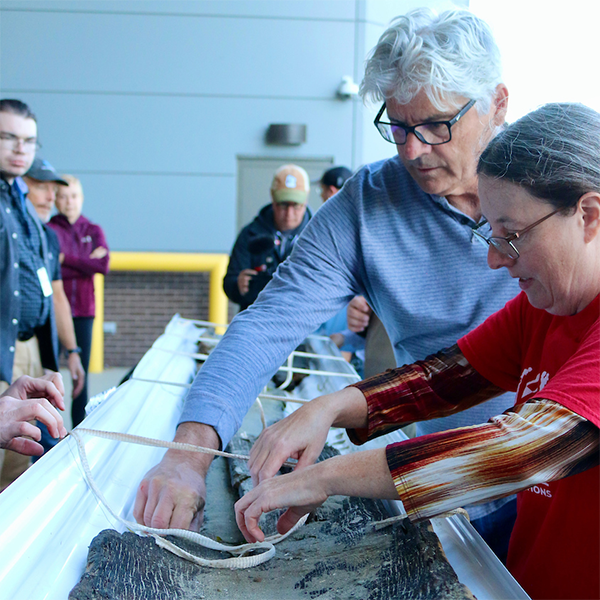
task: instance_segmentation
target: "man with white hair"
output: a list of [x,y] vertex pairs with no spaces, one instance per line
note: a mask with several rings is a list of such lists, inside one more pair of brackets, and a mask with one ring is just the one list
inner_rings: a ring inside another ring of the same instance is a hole
[[[476,240],[472,231],[481,221],[476,172],[477,157],[504,123],[509,91],[502,82],[499,52],[488,25],[467,11],[448,11],[438,15],[428,9],[419,9],[394,20],[381,37],[367,63],[361,90],[363,98],[382,102],[374,124],[383,137],[398,148],[396,157],[362,167],[316,214],[297,243],[289,260],[280,268],[257,302],[232,322],[224,338],[201,369],[187,397],[175,440],[215,448],[226,445],[266,381],[302,339],[357,295],[362,295],[384,324],[393,345],[397,364],[412,363],[454,343],[518,293],[518,285],[505,273],[488,269],[485,250]],[[138,520],[153,527],[197,527],[205,501],[204,479],[211,460],[203,455],[168,450],[161,463],[149,472],[139,487],[134,514]],[[473,520],[499,555],[505,553],[507,540],[496,535],[511,530],[515,503],[500,501],[468,509]],[[480,423],[512,406],[512,396],[502,396],[463,412],[418,424],[417,435]],[[282,446],[267,462],[251,459],[251,472],[258,482],[273,476],[292,450]],[[298,469],[309,465],[308,459],[300,457]]]

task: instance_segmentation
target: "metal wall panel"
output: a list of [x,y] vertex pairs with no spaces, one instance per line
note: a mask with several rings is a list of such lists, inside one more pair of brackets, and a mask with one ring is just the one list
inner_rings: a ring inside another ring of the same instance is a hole
[[171,251],[228,253],[235,238],[235,180],[233,176],[213,177],[181,176],[146,176],[103,174],[87,174],[81,176],[85,194],[84,214],[104,228],[110,248],[128,251]]
[[[356,5],[363,2],[354,0],[254,0],[250,2],[243,0],[122,0],[118,2],[102,0],[62,0],[49,2],[48,0],[2,0],[3,7],[7,9],[83,12],[164,14],[174,14],[198,16],[216,15],[225,16],[240,16],[315,19],[342,19],[351,20],[355,18]],[[385,0],[394,3],[398,6],[398,0]],[[374,0],[379,3],[383,0]]]
[[[334,95],[342,76],[351,75],[360,82],[366,50],[365,28],[381,31],[382,23],[365,21],[364,0],[302,1],[161,1],[127,2],[97,1],[80,2],[3,0],[0,10],[0,92],[3,97],[18,97],[29,103],[38,117],[43,156],[59,170],[82,176],[86,197],[85,214],[104,227],[113,250],[228,252],[234,240],[237,215],[236,159],[237,155],[307,159],[326,156],[351,168],[394,153],[370,132],[375,107],[364,108],[359,100],[342,101]],[[309,137],[303,146],[284,148],[267,145],[263,137],[270,123],[306,123]]]

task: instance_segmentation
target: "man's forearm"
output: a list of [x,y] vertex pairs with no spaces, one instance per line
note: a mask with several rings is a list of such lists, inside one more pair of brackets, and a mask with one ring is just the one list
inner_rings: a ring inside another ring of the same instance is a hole
[[318,228],[309,236],[309,225],[296,244],[290,258],[280,265],[273,278],[261,293],[259,300],[236,317],[219,343],[198,373],[185,401],[181,422],[200,421],[214,426],[225,446],[240,426],[244,416],[269,379],[296,347],[322,323],[341,310],[354,295],[350,285],[351,277],[343,264],[337,269],[332,263],[335,249],[330,252],[322,240],[323,232]]
[[52,281],[53,295],[53,300],[58,336],[61,343],[65,348],[70,350],[77,347],[76,337],[74,329],[71,309],[63,287],[62,281]]

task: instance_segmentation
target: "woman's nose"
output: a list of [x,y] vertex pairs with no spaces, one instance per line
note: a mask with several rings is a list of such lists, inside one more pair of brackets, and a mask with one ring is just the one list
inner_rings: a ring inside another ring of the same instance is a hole
[[499,269],[503,267],[508,267],[513,265],[516,260],[499,251],[493,244],[489,244],[488,251],[487,259],[488,265],[491,269]]

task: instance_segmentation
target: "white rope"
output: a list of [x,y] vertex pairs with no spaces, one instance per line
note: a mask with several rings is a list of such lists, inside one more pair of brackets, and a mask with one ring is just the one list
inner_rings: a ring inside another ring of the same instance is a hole
[[283,366],[278,369],[278,371],[288,371],[292,373],[295,373],[311,375],[319,375],[331,377],[337,377],[352,378],[358,380],[362,379],[358,374],[354,373],[343,373],[339,372],[329,371],[310,369],[306,369],[298,367],[291,367]]
[[167,381],[153,379],[141,378],[133,376],[129,378],[130,380],[143,382],[160,384],[164,385],[168,385],[186,388],[189,388],[193,385],[190,383],[186,383]]
[[190,322],[194,324],[205,326],[212,328],[222,328],[227,329],[229,326],[229,324],[219,324],[212,322],[200,320],[186,319],[183,320]]
[[258,407],[260,414],[261,422],[263,429],[267,429],[266,417],[263,406],[259,398],[258,397],[255,401]]
[[[96,437],[141,445],[187,451],[212,455],[248,461],[249,456],[230,453],[209,448],[180,442],[172,442],[130,434],[119,432],[112,432],[100,430],[95,430],[78,427],[71,432],[73,435],[75,432],[87,434]],[[291,467],[296,467],[295,462],[286,461],[284,464]]]
[[[91,490],[112,516],[132,532],[153,537],[157,545],[184,559],[204,567],[217,568],[242,569],[254,567],[270,560],[276,553],[274,544],[281,542],[304,525],[309,515],[304,515],[293,528],[285,534],[277,534],[267,537],[265,541],[234,546],[223,544],[193,531],[178,529],[159,529],[147,527],[124,519],[114,512],[93,479],[84,445],[80,434],[86,434],[102,438],[155,447],[160,447],[212,454],[229,458],[248,460],[248,456],[229,453],[184,443],[170,442],[123,433],[78,428],[71,431],[70,435],[75,439],[85,478]],[[211,560],[196,556],[162,537],[168,535],[187,540],[207,548],[236,555],[232,558]],[[378,530],[409,517],[405,514],[371,524],[366,528],[371,531]],[[448,517],[458,513],[465,514],[464,508],[437,515],[441,517]],[[257,555],[245,556],[249,553],[258,550],[265,550]],[[289,466],[295,466],[295,463],[285,462]]]
[[311,353],[300,351],[293,351],[292,355],[297,356],[329,360],[341,362],[348,364],[348,361],[344,357],[340,356],[335,356]]
[[[71,435],[76,441],[85,478],[92,491],[113,517],[132,532],[152,536],[157,544],[178,556],[202,566],[216,568],[242,569],[256,566],[270,560],[275,554],[274,544],[281,542],[294,532],[306,522],[308,514],[303,517],[298,522],[290,531],[283,535],[278,534],[268,537],[262,542],[232,546],[220,543],[193,531],[178,529],[159,529],[147,527],[124,519],[114,512],[93,479],[82,439],[79,433],[85,433],[100,437],[133,443],[154,446],[174,447],[173,443],[179,449],[203,452],[208,451],[222,456],[226,455],[247,460],[248,458],[241,455],[230,454],[190,445],[171,442],[165,442],[128,434],[108,432],[79,428],[71,431]],[[232,558],[208,560],[194,555],[186,551],[160,536],[169,535],[187,540],[211,549],[238,555]],[[266,550],[254,557],[245,555],[256,550]]]
[[288,397],[265,393],[261,393],[258,397],[260,399],[264,399],[275,400],[283,402],[290,402],[302,404],[307,404],[312,400],[308,400],[296,397]]

